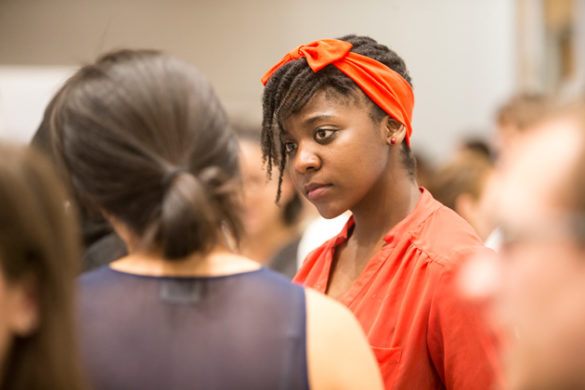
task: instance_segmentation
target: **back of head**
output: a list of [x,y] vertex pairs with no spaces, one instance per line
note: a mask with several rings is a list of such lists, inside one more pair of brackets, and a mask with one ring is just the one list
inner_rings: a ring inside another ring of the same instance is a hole
[[456,201],[461,194],[469,194],[476,202],[480,198],[487,178],[494,169],[493,163],[483,154],[471,151],[463,151],[444,165],[436,172],[434,177],[431,182],[430,190],[435,198],[445,205],[454,210],[456,209]]
[[0,145],[0,271],[9,284],[32,283],[38,314],[38,327],[30,334],[19,337],[14,341],[5,366],[5,378],[0,384],[0,388],[13,389],[69,388],[76,389],[81,388],[76,347],[74,343],[75,333],[73,326],[73,284],[79,261],[78,238],[73,210],[70,206],[66,212],[66,197],[65,192],[49,162],[30,149],[11,147]]
[[544,118],[545,118],[550,109],[551,103],[547,97],[543,95],[535,93],[524,93],[514,96],[500,107],[496,115],[498,125],[503,126],[511,126],[521,132],[530,127]]
[[[80,222],[80,227],[82,238],[83,253],[82,268],[83,272],[96,268],[124,256],[126,249],[120,238],[114,233],[109,223],[99,211],[86,207],[85,203],[79,202],[76,192],[71,192],[73,199],[77,205]],[[42,120],[30,143],[37,150],[44,154],[51,162],[56,163],[57,161],[53,148],[50,130],[50,118],[53,111],[54,104],[58,96],[56,96],[50,101],[45,109]],[[68,176],[67,172],[59,172],[64,179]]]
[[239,180],[237,141],[229,129],[225,113],[210,84],[198,70],[178,60],[155,51],[141,50],[123,50],[106,55],[78,71],[58,93],[50,122],[55,147],[71,177],[72,184],[81,197],[127,227],[147,249],[159,249],[166,259],[180,259],[194,252],[206,252],[218,241],[222,228],[226,228],[236,237],[239,231],[235,185]]

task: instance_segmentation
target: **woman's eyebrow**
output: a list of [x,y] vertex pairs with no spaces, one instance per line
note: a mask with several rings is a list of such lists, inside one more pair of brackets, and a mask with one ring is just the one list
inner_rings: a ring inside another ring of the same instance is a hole
[[[308,131],[308,129],[314,126],[318,122],[330,119],[335,118],[335,115],[323,113],[319,115],[319,113],[302,120],[301,125],[304,130],[302,132]],[[282,128],[280,132],[280,137],[281,139],[286,137],[291,138],[295,138],[288,131]]]
[[310,117],[303,120],[303,124],[306,125],[313,125],[317,122],[323,120],[331,119],[335,117],[334,115],[328,114],[317,114],[315,115]]

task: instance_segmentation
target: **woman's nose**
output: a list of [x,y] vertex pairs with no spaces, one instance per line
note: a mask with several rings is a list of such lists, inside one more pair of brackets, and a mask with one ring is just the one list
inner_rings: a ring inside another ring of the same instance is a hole
[[321,163],[320,157],[315,153],[315,151],[308,147],[304,147],[299,144],[295,158],[294,165],[296,171],[300,173],[304,173],[310,170],[319,170]]

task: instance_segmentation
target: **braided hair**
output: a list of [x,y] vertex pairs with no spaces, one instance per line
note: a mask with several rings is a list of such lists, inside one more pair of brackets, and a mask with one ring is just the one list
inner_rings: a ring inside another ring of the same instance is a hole
[[[370,117],[378,124],[387,114],[383,110],[361,91],[354,81],[344,74],[332,64],[328,65],[316,73],[309,67],[305,58],[300,58],[289,62],[280,67],[271,77],[266,84],[263,95],[263,116],[261,140],[263,156],[263,160],[266,165],[269,177],[275,164],[279,169],[277,201],[280,197],[282,178],[286,163],[286,155],[283,144],[280,140],[280,135],[283,130],[283,121],[301,110],[317,92],[326,88],[331,88],[343,96],[360,98],[364,97],[371,107]],[[349,42],[353,45],[351,51],[374,59],[400,74],[412,86],[411,78],[401,57],[387,47],[366,36],[348,35],[337,39]],[[416,166],[415,159],[407,143],[403,141],[402,146],[403,162],[411,178],[415,178]]]

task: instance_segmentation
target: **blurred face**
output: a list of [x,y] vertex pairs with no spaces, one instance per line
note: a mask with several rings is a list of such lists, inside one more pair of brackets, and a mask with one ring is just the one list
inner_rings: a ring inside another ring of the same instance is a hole
[[476,203],[473,212],[473,225],[481,239],[485,241],[493,231],[496,226],[493,220],[493,201],[492,194],[487,191],[491,186],[491,182],[494,176],[494,171],[492,170],[485,178],[482,187],[482,192],[480,197]]
[[12,283],[7,281],[1,269],[0,270],[0,380],[2,377],[2,367],[4,366],[9,355],[10,347],[15,336],[24,336],[33,331],[36,326],[37,320],[37,310],[31,294],[26,282],[20,283]]
[[519,139],[522,138],[520,130],[512,123],[500,123],[496,129],[494,136],[494,148],[500,159],[504,158],[505,160],[509,154],[514,153],[516,147],[520,144]]
[[485,241],[493,231],[495,227],[493,220],[493,200],[489,190],[491,187],[490,182],[494,173],[489,171],[483,179],[481,186],[481,192],[476,200],[473,195],[468,193],[464,193],[458,196],[455,203],[455,211],[470,223],[480,238]]
[[562,198],[563,192],[570,191],[570,175],[583,142],[575,124],[568,120],[562,121],[558,120],[545,125],[515,150],[514,156],[509,156],[500,184],[501,190],[499,202],[504,240],[500,265],[500,281],[497,299],[500,319],[513,328],[517,337],[512,338],[506,357],[511,389],[563,389],[585,384],[585,368],[583,361],[585,350],[585,252],[574,240],[570,225],[574,215],[567,208]]
[[378,125],[370,118],[370,108],[367,103],[350,98],[345,98],[334,92],[325,90],[316,93],[303,109],[284,121],[285,133],[282,139],[288,156],[287,170],[297,190],[316,206],[322,216],[326,218],[336,217],[348,209],[354,211],[365,203],[372,202],[389,162],[388,146],[382,136],[385,119]]
[[[277,190],[277,179],[268,180],[263,166],[261,149],[259,144],[245,140],[240,142],[240,161],[243,181],[244,193],[244,227],[247,234],[253,237],[261,236],[274,227],[283,224],[282,215],[282,210],[275,202]],[[282,187],[281,204],[286,203],[292,196],[290,183],[285,181]]]

